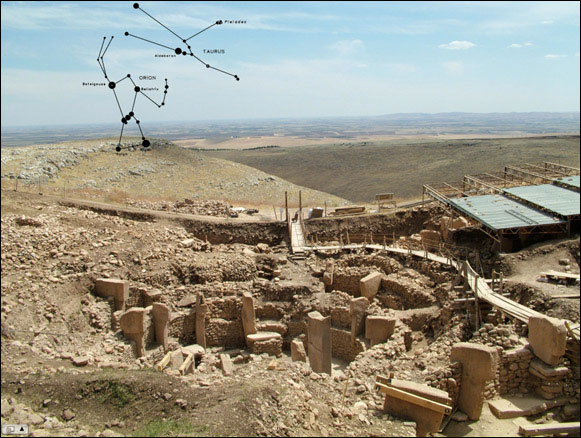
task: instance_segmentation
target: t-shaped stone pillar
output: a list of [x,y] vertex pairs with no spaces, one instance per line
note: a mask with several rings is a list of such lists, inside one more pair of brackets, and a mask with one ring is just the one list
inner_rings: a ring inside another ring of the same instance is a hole
[[250,334],[254,334],[257,333],[255,316],[254,301],[252,296],[250,292],[245,292],[242,297],[242,322],[245,338]]
[[168,353],[168,323],[170,315],[170,310],[168,306],[164,304],[156,302],[152,304],[152,312],[155,334],[155,338],[158,343],[162,344],[164,349],[164,353]]
[[462,371],[461,386],[458,401],[458,407],[467,414],[470,419],[474,421],[480,418],[484,397],[485,382],[494,378],[495,376],[498,363],[498,358],[496,349],[491,347],[472,343],[464,342],[453,345],[450,359],[452,362],[456,361],[462,363]]
[[385,316],[368,316],[366,319],[366,333],[365,337],[370,339],[371,346],[381,343],[386,342],[387,340],[394,332],[396,320]]
[[145,355],[144,346],[145,320],[146,309],[139,307],[133,307],[121,315],[120,324],[121,329],[127,338],[135,342],[136,346],[136,353],[137,357],[141,357]]
[[539,316],[533,316],[529,317],[528,328],[528,339],[532,350],[535,355],[548,365],[557,366],[560,358],[566,353],[567,331],[564,322],[558,319],[541,315]]
[[114,298],[115,310],[125,310],[125,303],[129,295],[129,282],[124,280],[118,279],[100,278],[96,280],[95,287],[95,291],[97,295],[105,298],[112,297]]
[[325,287],[325,291],[329,293],[332,289],[334,272],[334,261],[332,260],[327,260],[326,264],[326,268],[324,273],[323,276],[323,280]]
[[309,362],[312,370],[317,373],[323,373],[332,374],[332,353],[331,330],[331,317],[324,317],[317,311],[308,313],[308,352]]
[[381,284],[382,274],[378,272],[372,272],[360,280],[360,293],[362,297],[366,297],[371,302],[377,293]]
[[196,309],[196,343],[202,347],[206,348],[206,341],[205,320],[208,307],[205,301],[204,294],[200,292],[197,294]]
[[354,341],[357,336],[362,333],[365,326],[365,312],[369,305],[370,304],[368,299],[364,297],[360,297],[351,299],[350,304],[351,326],[351,340]]

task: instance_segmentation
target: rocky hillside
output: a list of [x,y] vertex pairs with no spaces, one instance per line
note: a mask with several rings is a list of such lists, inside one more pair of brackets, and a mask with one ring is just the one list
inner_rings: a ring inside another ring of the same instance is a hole
[[3,188],[15,188],[17,180],[21,190],[36,189],[40,180],[42,192],[63,194],[63,189],[68,196],[83,195],[113,201],[123,201],[127,198],[139,198],[151,200],[164,199],[175,200],[187,198],[204,200],[209,199],[225,200],[235,204],[256,205],[283,205],[285,190],[293,200],[298,198],[298,191],[302,189],[304,203],[311,205],[321,205],[326,201],[328,205],[341,205],[345,200],[332,195],[299,186],[244,165],[203,155],[195,151],[183,149],[164,140],[153,140],[151,147],[146,150],[137,146],[117,154],[113,141],[96,140],[2,149],[1,175]]

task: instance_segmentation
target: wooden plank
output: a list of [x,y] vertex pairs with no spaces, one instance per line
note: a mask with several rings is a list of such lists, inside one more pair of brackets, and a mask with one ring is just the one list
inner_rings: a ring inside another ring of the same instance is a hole
[[519,434],[524,436],[547,435],[562,433],[575,433],[580,431],[580,422],[569,422],[565,423],[558,423],[538,425],[519,425]]
[[[579,341],[579,337],[578,335],[576,336],[573,330],[570,326],[568,321],[565,321],[564,323],[567,330],[569,334],[574,340],[578,342]],[[576,328],[579,329],[579,327]]]
[[561,294],[557,295],[553,295],[550,297],[551,299],[568,298],[581,298],[581,295],[577,294]]
[[552,277],[567,279],[572,279],[579,280],[580,278],[580,274],[574,274],[563,272],[551,270],[552,271],[541,272],[540,274],[541,276]]
[[184,375],[192,362],[194,355],[193,353],[190,353],[186,358],[182,364],[179,369],[180,374]]
[[158,371],[162,371],[168,364],[170,361],[172,352],[168,352],[164,357],[157,365],[157,369]]
[[375,389],[391,397],[406,401],[411,403],[434,411],[443,414],[450,414],[452,407],[439,403],[426,398],[415,395],[386,385],[381,383],[375,382]]

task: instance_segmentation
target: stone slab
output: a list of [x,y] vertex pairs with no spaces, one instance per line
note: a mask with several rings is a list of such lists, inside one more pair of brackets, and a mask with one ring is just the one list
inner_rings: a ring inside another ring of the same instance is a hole
[[125,310],[125,303],[129,296],[129,282],[125,280],[106,278],[98,278],[95,283],[95,293],[99,296],[106,298],[113,297],[115,304],[115,310]]
[[360,280],[360,292],[362,297],[365,297],[371,301],[378,291],[380,286],[383,275],[378,272],[372,272]]
[[393,335],[395,329],[396,319],[383,316],[368,316],[366,319],[365,337],[371,341],[371,346],[385,342]]
[[316,373],[323,373],[332,374],[332,349],[331,326],[331,316],[323,317],[319,312],[315,311],[308,314],[308,353],[310,368]]
[[524,417],[541,413],[558,406],[562,406],[568,403],[569,399],[565,398],[549,401],[535,397],[527,396],[523,397],[504,397],[497,399],[488,401],[488,404],[491,411],[498,419],[509,419],[513,418]]
[[464,342],[453,345],[450,359],[452,362],[456,361],[462,363],[462,377],[459,397],[458,400],[458,407],[469,416],[470,419],[474,421],[480,418],[484,400],[484,390],[486,381],[493,379],[495,377],[498,364],[498,355],[496,349],[494,348],[472,343]]
[[297,339],[296,339],[291,342],[291,355],[292,361],[299,361],[306,362],[306,354],[303,342]]
[[530,363],[529,371],[536,372],[538,377],[545,378],[560,378],[566,376],[569,372],[569,368],[561,366],[553,367],[549,366],[539,359],[535,358]]
[[549,365],[555,366],[559,364],[559,359],[564,355],[566,350],[567,330],[563,321],[558,319],[549,317],[543,315],[541,316],[531,316],[528,321],[529,333],[528,337],[532,351],[536,356]]

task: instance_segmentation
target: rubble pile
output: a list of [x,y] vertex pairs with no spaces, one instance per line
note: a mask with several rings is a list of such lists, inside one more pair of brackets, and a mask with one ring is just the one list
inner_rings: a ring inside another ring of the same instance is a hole
[[201,200],[188,198],[178,201],[156,201],[134,200],[130,199],[126,201],[128,204],[135,207],[154,210],[188,214],[209,216],[222,217],[229,217],[232,206],[222,201],[214,200]]

